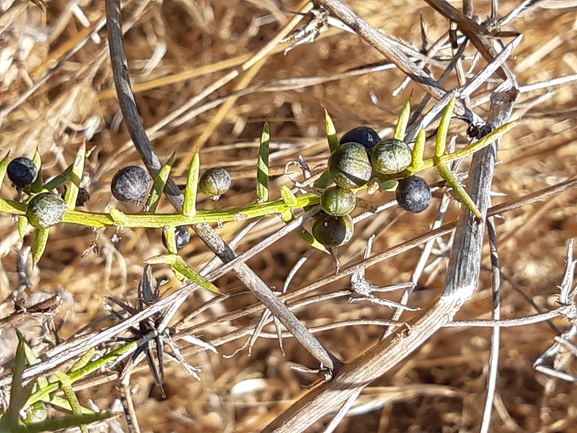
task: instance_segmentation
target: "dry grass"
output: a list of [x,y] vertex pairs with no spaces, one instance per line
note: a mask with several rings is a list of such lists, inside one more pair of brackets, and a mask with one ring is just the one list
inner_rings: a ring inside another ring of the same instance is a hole
[[[195,109],[244,87],[253,89],[233,101],[217,124],[219,108],[202,109],[190,119],[177,118],[154,134],[153,146],[163,161],[176,152],[175,181],[184,185],[192,148],[200,144],[202,168],[222,166],[232,171],[234,191],[215,203],[201,197],[198,208],[228,207],[253,202],[258,141],[264,121],[270,122],[274,199],[281,185],[291,183],[283,173],[285,164],[303,155],[311,167],[325,163],[328,153],[323,128],[325,107],[341,133],[362,123],[382,130],[392,126],[407,98],[420,102],[424,92],[411,83],[394,98],[391,94],[405,78],[397,69],[332,78],[341,73],[382,61],[382,57],[356,36],[332,28],[313,44],[302,45],[283,56],[282,47],[269,55],[252,80],[240,84],[246,73],[199,102]],[[1,113],[0,150],[27,157],[40,150],[47,174],[58,174],[71,162],[84,136],[94,148],[82,183],[93,194],[87,209],[101,212],[114,203],[108,184],[118,168],[141,162],[120,120],[104,29],[89,38],[75,13],[82,12],[94,26],[105,17],[103,2],[49,1],[46,15],[26,0],[3,0],[0,16],[0,109]],[[149,129],[244,61],[278,34],[299,7],[299,2],[221,0],[168,2],[129,2],[124,7],[129,67],[143,124]],[[284,357],[275,339],[258,339],[249,357],[246,349],[229,358],[245,341],[246,335],[219,346],[219,355],[206,352],[186,356],[191,364],[202,368],[200,383],[174,362],[167,362],[166,399],[160,398],[144,361],[132,376],[133,397],[142,431],[258,432],[305,392],[317,377],[290,369],[292,363],[315,368],[315,360],[294,340],[284,339]],[[443,328],[389,374],[367,387],[359,400],[360,414],[345,418],[336,431],[414,432],[477,431],[481,423],[491,332],[490,328]],[[63,293],[65,303],[57,320],[61,340],[69,339],[82,329],[95,330],[113,323],[104,307],[106,295],[133,302],[145,259],[164,252],[157,229],[124,229],[119,243],[111,244],[112,228],[99,233],[100,253],[80,257],[96,236],[89,228],[62,224],[53,229],[47,251],[32,273],[33,287],[20,295],[30,304],[41,294]],[[575,176],[577,150],[575,105],[577,87],[571,82],[522,93],[513,117],[522,116],[522,121],[502,142],[494,181],[495,203],[505,202]],[[503,330],[492,432],[575,431],[577,391],[574,385],[535,372],[531,364],[552,344],[555,331],[544,323]],[[501,271],[543,309],[552,308],[563,274],[568,241],[577,234],[577,193],[569,191],[542,202],[508,212],[497,222]],[[574,9],[536,9],[503,28],[523,33],[524,40],[508,62],[521,87],[577,73],[577,41]],[[413,46],[421,47],[419,17],[424,17],[430,42],[447,32],[447,21],[421,1],[349,1],[349,6],[374,26]],[[343,267],[360,261],[369,235],[376,233],[373,255],[428,231],[437,209],[433,205],[425,214],[409,215],[393,208],[357,225],[353,242],[340,250]],[[281,289],[293,265],[309,250],[306,244],[291,234],[247,262],[268,285]],[[345,298],[320,302],[294,311],[307,327],[359,319],[373,320],[391,317],[390,309],[366,303],[349,303]],[[190,320],[190,326],[206,323],[196,335],[209,341],[258,322],[259,312],[231,320],[216,320],[226,313],[254,304],[254,296],[247,294],[227,299]],[[347,363],[377,342],[385,328],[368,325],[340,327],[316,334],[325,346]],[[8,299],[19,282],[15,264],[20,242],[11,215],[0,216],[0,299]],[[425,308],[438,298],[444,285],[448,251],[437,249],[409,304]],[[410,280],[420,251],[410,250],[366,271],[369,282],[386,285]],[[484,268],[477,293],[458,314],[459,320],[491,317],[491,273]],[[335,272],[332,258],[317,252],[307,261],[291,283],[291,291]],[[91,399],[100,410],[119,409],[117,379],[79,392],[84,405]],[[508,319],[536,313],[509,282],[504,282],[502,315]],[[213,256],[196,237],[181,254],[197,270]],[[237,249],[242,252],[281,227],[273,217],[257,226]],[[53,343],[34,320],[19,326],[41,352]],[[326,82],[305,87],[300,80],[282,90],[258,91],[278,79],[326,77]],[[241,284],[231,273],[214,282],[225,293],[241,290]],[[197,290],[183,306],[181,318],[211,297]],[[12,331],[3,330],[2,357],[12,358],[16,341]],[[181,286],[168,269],[157,266],[154,276],[170,280],[162,289],[172,291]],[[229,240],[244,224],[231,222],[217,231]],[[346,288],[346,278],[314,292],[325,293]],[[453,131],[464,144],[466,124],[454,120]],[[489,3],[475,4],[475,14],[486,17]],[[446,221],[457,219],[459,206],[452,203]],[[517,2],[499,4],[500,16],[509,11]],[[3,303],[0,317],[11,313],[12,302]],[[16,197],[5,180],[2,197]],[[214,128],[204,144],[198,140],[207,128]],[[487,102],[474,109],[486,119]],[[487,87],[473,95],[474,102],[492,89]],[[381,202],[394,198],[388,193],[373,198]],[[160,212],[172,212],[168,202],[162,202]],[[569,325],[561,318],[554,320],[561,329]],[[457,86],[453,75],[444,88]],[[440,180],[430,171],[428,181]],[[321,431],[323,422],[308,431]],[[490,266],[488,253],[482,264]],[[122,415],[117,421],[126,429]]]

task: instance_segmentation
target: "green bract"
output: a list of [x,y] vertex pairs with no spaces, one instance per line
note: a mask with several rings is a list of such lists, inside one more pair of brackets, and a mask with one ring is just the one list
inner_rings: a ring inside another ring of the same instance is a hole
[[354,226],[352,218],[348,215],[342,216],[333,216],[325,214],[321,214],[316,216],[313,222],[312,232],[315,239],[320,243],[327,247],[331,247],[335,248],[344,245],[349,242],[352,237],[354,230]]
[[209,169],[202,174],[199,181],[199,188],[203,193],[213,197],[217,197],[225,193],[231,187],[231,178],[229,172],[223,168],[218,167]]
[[411,150],[405,142],[392,138],[394,139],[385,139],[379,142],[373,149],[371,157],[371,162],[374,169],[378,172],[384,174],[393,174],[400,173],[411,165],[412,161],[412,155]]
[[33,197],[28,204],[26,212],[27,219],[33,227],[40,229],[48,228],[62,221],[65,213],[67,209],[66,205],[61,197],[52,193],[42,193]]
[[320,201],[321,207],[327,214],[335,216],[342,216],[350,214],[354,209],[356,205],[356,198],[354,194],[351,190],[337,186],[327,188],[322,194]]
[[345,143],[331,154],[328,163],[328,170],[334,182],[339,186],[346,188],[352,188],[364,186],[370,180],[372,173],[372,168],[367,153],[364,146],[358,143]]

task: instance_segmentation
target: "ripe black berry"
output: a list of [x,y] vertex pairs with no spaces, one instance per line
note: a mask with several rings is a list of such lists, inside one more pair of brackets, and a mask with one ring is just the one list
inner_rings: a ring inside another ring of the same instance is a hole
[[350,142],[342,145],[331,154],[328,163],[328,170],[334,182],[339,186],[345,188],[352,188],[364,186],[370,180],[372,173],[372,169],[367,152],[361,144]]
[[354,226],[352,218],[348,215],[344,216],[333,216],[322,213],[314,218],[312,229],[312,234],[317,241],[326,246],[335,248],[344,245],[349,242],[352,237],[354,230]]
[[349,131],[342,136],[339,142],[341,145],[345,143],[352,142],[358,143],[364,146],[370,154],[375,145],[381,140],[377,132],[373,129],[369,127],[365,126],[359,126]]
[[18,157],[12,160],[11,160],[7,167],[7,174],[9,178],[16,187],[23,188],[28,186],[34,182],[38,175],[38,169],[32,160],[26,157]]
[[203,193],[215,198],[217,198],[228,190],[231,185],[231,178],[229,173],[225,168],[215,167],[217,168],[212,168],[205,171],[200,178],[199,183],[199,188]]
[[42,193],[33,197],[28,204],[26,215],[28,220],[33,227],[40,229],[44,229],[52,226],[62,221],[67,208],[62,198],[56,194],[50,193]]
[[[176,226],[175,229],[175,241],[177,250],[181,250],[183,248],[189,243],[191,236],[187,226]],[[162,239],[163,245],[168,249],[165,236],[163,234]]]
[[137,166],[128,166],[118,171],[113,178],[111,184],[111,190],[114,197],[119,201],[124,203],[133,202],[139,205],[147,194],[150,181],[150,177],[147,171],[141,167]]
[[430,188],[424,179],[416,176],[413,176],[399,180],[396,192],[396,198],[400,207],[407,212],[418,213],[422,212],[428,208],[432,200],[432,196]]

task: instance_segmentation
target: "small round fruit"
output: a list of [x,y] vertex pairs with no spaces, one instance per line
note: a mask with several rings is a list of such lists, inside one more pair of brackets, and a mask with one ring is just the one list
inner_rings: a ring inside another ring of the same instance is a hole
[[365,126],[359,126],[349,131],[342,136],[339,142],[341,145],[345,143],[352,142],[358,143],[363,145],[367,150],[370,153],[376,144],[381,141],[381,139],[378,134],[375,130],[369,127]]
[[333,216],[325,214],[319,214],[314,219],[312,229],[312,233],[315,239],[326,247],[331,247],[335,248],[344,245],[349,242],[352,237],[354,230],[354,226],[352,218],[348,215],[344,216]]
[[85,187],[80,187],[78,191],[78,194],[76,200],[76,206],[84,206],[86,202],[90,199],[91,196],[87,189],[83,188]]
[[65,203],[61,197],[52,193],[42,193],[33,197],[28,204],[26,212],[27,219],[33,227],[40,229],[46,229],[62,221],[67,208]]
[[223,168],[217,167],[209,169],[202,174],[199,181],[199,188],[203,193],[215,198],[225,193],[231,187],[231,177],[228,171]]
[[407,212],[418,213],[422,212],[428,208],[432,200],[432,196],[430,188],[425,180],[416,176],[413,176],[399,180],[396,192],[396,198],[400,207]]
[[356,205],[356,198],[354,194],[351,190],[337,186],[326,188],[322,194],[320,200],[321,207],[327,214],[335,216],[342,216],[350,214],[354,209]]
[[114,176],[111,183],[111,190],[114,197],[119,201],[123,203],[133,202],[139,205],[147,194],[149,187],[150,177],[147,171],[143,168],[139,166],[127,166],[118,171]]
[[371,162],[374,169],[378,172],[384,174],[396,174],[401,172],[410,166],[412,162],[412,155],[411,150],[405,142],[395,139],[386,139],[379,142],[373,149],[371,157]]
[[[175,241],[177,250],[180,250],[186,246],[189,242],[191,238],[190,232],[187,226],[176,226],[175,229]],[[162,237],[162,242],[164,246],[168,249],[165,236],[164,237],[164,233]]]
[[11,160],[7,167],[7,174],[9,178],[16,187],[23,188],[32,184],[36,179],[38,175],[38,169],[32,160],[26,157],[18,157],[12,160]]
[[364,186],[370,180],[372,173],[372,169],[367,152],[361,144],[349,142],[342,145],[330,155],[328,163],[328,169],[332,178],[337,185],[344,188],[352,188]]

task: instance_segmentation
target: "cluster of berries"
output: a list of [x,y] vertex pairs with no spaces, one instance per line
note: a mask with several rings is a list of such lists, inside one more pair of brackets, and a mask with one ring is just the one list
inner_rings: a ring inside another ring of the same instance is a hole
[[[119,170],[114,176],[111,183],[111,193],[119,202],[141,204],[148,195],[151,179],[147,171],[139,166],[128,166]],[[33,227],[40,229],[46,229],[62,221],[67,208],[63,199],[57,194],[49,192],[43,192],[33,196],[28,203],[26,217]],[[19,191],[31,192],[27,190],[38,178],[39,170],[32,159],[25,157],[17,157],[9,162],[6,173],[13,184]],[[199,181],[199,190],[215,199],[226,192],[231,187],[231,178],[229,172],[222,168],[212,168],[203,173]],[[190,233],[187,226],[178,226],[175,230],[176,250],[184,248],[190,240]],[[84,188],[80,188],[76,205],[83,205],[90,197],[89,193]],[[164,235],[163,242],[166,246]]]
[[[362,126],[353,129],[342,136],[339,142],[340,146],[331,154],[328,163],[328,172],[334,185],[326,188],[319,199],[323,211],[314,218],[312,230],[315,240],[328,247],[338,247],[347,243],[352,237],[354,226],[350,213],[356,208],[357,200],[353,190],[367,184],[371,179],[379,174],[390,176],[399,175],[396,196],[399,206],[406,211],[416,213],[424,211],[430,204],[432,196],[429,186],[422,178],[415,176],[403,177],[402,172],[412,164],[412,152],[407,144],[397,139],[382,139],[372,128]],[[148,195],[151,179],[147,171],[138,165],[121,168],[114,176],[111,183],[111,192],[119,202],[141,204]],[[30,199],[27,209],[27,218],[34,227],[44,229],[61,222],[67,209],[65,202],[59,195],[47,191],[35,195]],[[7,167],[7,175],[19,191],[31,192],[27,189],[36,182],[39,174],[38,168],[30,158],[19,157],[12,160]],[[198,188],[204,193],[216,199],[231,187],[231,176],[224,168],[213,168],[204,172],[200,178]],[[175,228],[175,236],[177,251],[185,247],[190,239],[190,233],[187,226],[180,226]],[[81,187],[78,204],[83,204],[89,197],[88,192]],[[162,239],[166,246],[165,235]]]
[[[130,166],[120,169],[114,176],[111,183],[111,191],[114,197],[119,201],[123,203],[127,203],[131,202],[140,205],[143,200],[147,197],[151,179],[147,171],[143,168],[139,166]],[[214,199],[225,193],[231,187],[231,177],[227,170],[218,167],[209,169],[203,173],[199,180],[198,186],[201,192],[208,195]],[[177,226],[175,229],[175,238],[177,250],[181,250],[189,243],[191,235],[187,226]],[[164,246],[168,248],[166,242],[165,236],[163,234],[162,239]]]
[[353,129],[342,136],[339,142],[340,146],[329,156],[328,171],[335,185],[325,189],[321,196],[321,205],[323,212],[316,216],[313,222],[313,235],[317,241],[328,247],[338,247],[347,243],[352,237],[354,226],[350,214],[356,207],[356,198],[353,189],[362,187],[368,183],[376,172],[385,175],[399,175],[396,197],[399,206],[406,211],[416,213],[422,212],[430,205],[432,198],[431,190],[425,180],[416,176],[404,177],[400,174],[412,164],[412,151],[406,143],[397,139],[381,139],[376,131],[369,127],[363,126]]

